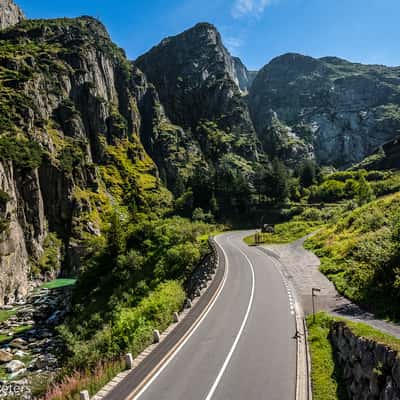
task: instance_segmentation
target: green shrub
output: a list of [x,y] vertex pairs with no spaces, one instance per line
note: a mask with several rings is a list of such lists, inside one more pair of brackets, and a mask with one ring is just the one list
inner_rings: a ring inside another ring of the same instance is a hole
[[74,169],[82,165],[84,161],[84,153],[82,149],[79,145],[75,144],[71,144],[66,146],[62,149],[60,154],[58,158],[59,158],[60,166],[61,170],[68,174],[72,173]]
[[314,251],[321,259],[321,271],[327,275],[334,283],[338,291],[365,307],[376,313],[393,318],[400,318],[400,310],[397,304],[400,299],[399,281],[400,249],[396,238],[400,235],[397,230],[399,217],[400,199],[400,194],[399,193],[370,202],[344,215],[336,222],[324,228],[315,236],[306,241],[306,247]]
[[152,342],[152,334],[154,329],[165,330],[172,321],[174,312],[180,310],[186,296],[181,284],[175,281],[169,281],[161,284],[152,292],[145,297],[134,307],[123,307],[116,309],[111,320],[88,339],[85,338],[87,334],[82,327],[77,330],[78,335],[65,325],[59,328],[59,332],[66,346],[66,372],[71,372],[77,369],[82,370],[95,367],[100,360],[110,360],[119,356],[128,350],[136,355]]
[[38,262],[38,271],[33,271],[41,274],[52,271],[59,271],[61,267],[61,247],[62,243],[55,233],[49,233],[44,241],[43,248],[43,253],[40,258]]
[[153,329],[158,329],[163,332],[173,320],[173,313],[180,310],[183,304],[185,297],[185,293],[182,287],[178,282],[171,281],[160,284],[155,291],[139,303],[137,307],[133,308],[122,308],[116,315],[115,320],[115,324],[112,329],[113,335],[121,349],[129,349],[135,354],[141,351],[144,345],[151,342]]
[[324,182],[319,186],[315,186],[311,187],[310,202],[334,202],[342,200],[345,196],[345,183],[331,179]]
[[0,160],[11,160],[18,168],[29,169],[33,169],[39,167],[41,163],[43,153],[41,147],[34,141],[23,138],[17,138],[16,136],[2,135],[0,138]]

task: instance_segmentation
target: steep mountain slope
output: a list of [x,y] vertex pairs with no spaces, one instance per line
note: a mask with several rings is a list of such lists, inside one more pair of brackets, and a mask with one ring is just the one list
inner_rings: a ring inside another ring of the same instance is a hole
[[[164,164],[175,164],[170,158],[187,160],[189,154],[202,154],[206,169],[215,167],[226,154],[232,154],[251,162],[257,160],[257,139],[243,95],[248,89],[254,74],[248,72],[240,61],[232,57],[223,45],[220,34],[213,25],[201,23],[177,36],[168,38],[136,60],[135,64],[144,72],[157,91],[162,108],[163,120],[169,119],[173,125],[166,124],[150,138],[142,136],[144,143],[157,142],[159,148],[167,147],[165,142],[185,140],[187,144],[180,156],[166,151],[159,157],[150,146],[145,147],[156,160],[162,158],[165,163],[158,162],[159,167],[167,171],[167,181],[172,179],[169,173],[171,169]],[[209,150],[210,135],[214,136],[218,150],[216,154]]]
[[381,146],[372,154],[367,157],[359,163],[352,166],[351,169],[383,170],[393,169],[400,170],[400,138],[396,136],[396,138],[386,143]]
[[238,132],[253,133],[253,128],[245,104],[241,100],[239,89],[247,90],[249,83],[248,72],[240,61],[232,57],[223,45],[221,36],[213,25],[202,23],[174,37],[166,38],[157,46],[136,60],[136,64],[147,76],[157,89],[161,100],[171,121],[185,128],[195,128],[201,119],[217,121],[221,128],[229,128]]
[[[257,193],[257,187],[271,186],[270,161],[278,157],[291,167],[296,167],[301,160],[315,157],[320,164],[347,166],[363,159],[381,146],[390,161],[381,165],[398,166],[397,138],[400,127],[400,69],[356,64],[334,58],[315,59],[295,54],[288,54],[273,60],[258,73],[248,71],[241,61],[228,53],[215,26],[202,23],[177,36],[166,39],[134,62],[128,61],[123,52],[112,43],[103,25],[92,18],[22,21],[22,14],[11,1],[0,3],[0,23],[7,28],[0,32],[0,257],[0,303],[11,302],[27,293],[30,280],[51,278],[60,272],[76,272],[88,245],[106,228],[109,217],[115,211],[123,215],[145,212],[161,213],[169,209],[172,198],[163,183],[177,196],[176,210],[189,217],[198,206],[218,216],[247,211],[256,203],[255,195],[270,197],[270,193]],[[281,176],[286,176],[280,165],[276,164]]]
[[[136,83],[138,73],[125,58],[124,53],[111,42],[105,29],[97,20],[87,17],[76,19],[42,20],[25,21],[0,33],[0,187],[1,191],[0,304],[12,301],[27,293],[29,279],[54,276],[62,261],[64,271],[75,271],[79,266],[79,261],[90,241],[99,235],[109,215],[114,211],[124,214],[128,209],[132,212],[151,209],[156,212],[169,204],[170,196],[159,182],[157,169],[142,147],[139,136],[142,119],[138,109],[138,104],[143,93]],[[45,261],[53,254],[51,262]]]
[[[319,163],[344,167],[360,161],[379,147],[397,136],[400,129],[400,68],[392,68],[380,66],[356,64],[333,57],[317,59],[297,54],[287,54],[273,60],[258,73],[249,95],[249,102],[254,125],[266,151],[270,153],[275,151],[281,157],[280,146],[292,147],[299,144],[310,147]],[[292,135],[279,135],[273,125],[278,120]],[[271,144],[273,136],[278,138]]]

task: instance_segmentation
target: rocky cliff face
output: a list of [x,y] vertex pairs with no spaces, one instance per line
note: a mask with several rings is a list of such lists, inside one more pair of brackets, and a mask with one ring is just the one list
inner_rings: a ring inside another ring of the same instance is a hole
[[232,57],[224,46],[220,35],[213,25],[202,23],[174,37],[166,38],[157,46],[136,60],[138,67],[145,73],[149,80],[157,89],[162,103],[165,107],[168,116],[172,122],[182,126],[194,128],[200,119],[219,121],[223,127],[242,128],[248,132],[252,132],[252,126],[245,103],[241,101],[240,90],[247,91],[249,87],[252,77],[239,59]]
[[[150,133],[151,137],[141,137],[151,156],[155,159],[160,169],[165,172],[167,182],[173,181],[175,176],[172,172],[177,165],[184,181],[189,179],[195,169],[204,168],[209,171],[218,167],[224,155],[234,154],[245,162],[258,159],[258,143],[243,94],[247,91],[253,77],[238,59],[234,59],[223,45],[220,35],[214,26],[202,23],[177,36],[168,38],[136,60],[135,64],[146,74],[148,80],[159,95],[153,98],[153,108],[156,112],[158,123],[157,128]],[[210,151],[211,135],[216,141],[217,151]],[[157,146],[149,146],[149,143],[157,143]],[[184,168],[181,166],[189,166],[189,170]]]
[[247,94],[250,89],[255,78],[257,74],[257,71],[252,71],[248,70],[241,60],[237,57],[233,57],[234,67],[234,71],[233,78],[235,82],[239,87],[243,94]]
[[[63,261],[62,270],[72,273],[78,269],[80,259],[90,238],[100,234],[107,216],[120,206],[136,209],[152,208],[156,211],[161,203],[166,206],[170,200],[169,194],[160,186],[156,167],[144,151],[139,138],[142,120],[138,107],[141,93],[136,81],[136,72],[120,50],[110,40],[104,27],[93,18],[24,21],[14,28],[0,33],[1,51],[0,68],[1,72],[0,99],[1,118],[0,123],[0,195],[1,199],[0,288],[0,304],[13,301],[25,295],[30,280],[54,277]],[[126,192],[128,187],[136,187],[134,194]]]
[[0,29],[5,29],[15,25],[24,19],[24,15],[21,9],[11,0],[0,0]]
[[[249,103],[254,124],[261,141],[268,141],[271,131],[271,113],[275,113],[282,125],[292,132],[292,138],[296,145],[311,146],[318,163],[345,167],[360,161],[380,146],[397,136],[400,128],[400,68],[355,64],[334,57],[317,59],[296,54],[287,54],[273,60],[258,73],[249,95]],[[266,145],[265,149],[268,153],[271,149]]]

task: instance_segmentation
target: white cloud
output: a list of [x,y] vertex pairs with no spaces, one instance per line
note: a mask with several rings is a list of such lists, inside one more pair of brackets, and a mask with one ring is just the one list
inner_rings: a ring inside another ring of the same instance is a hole
[[231,53],[237,53],[238,49],[244,45],[242,44],[244,44],[242,39],[234,37],[228,37],[224,39],[224,42],[226,46]]
[[253,16],[257,17],[261,15],[264,11],[266,7],[272,3],[272,0],[235,0],[231,13],[234,18],[240,18],[248,16]]

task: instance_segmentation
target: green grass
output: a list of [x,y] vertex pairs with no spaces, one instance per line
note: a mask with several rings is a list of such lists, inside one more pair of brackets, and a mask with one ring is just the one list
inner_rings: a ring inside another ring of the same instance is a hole
[[31,325],[24,325],[12,329],[13,336],[10,336],[1,334],[0,337],[0,345],[10,342],[16,335],[20,335],[32,329],[34,327]]
[[13,310],[0,310],[0,323],[5,321],[12,316],[16,314],[17,310],[15,309],[11,309]]
[[337,320],[341,320],[346,322],[346,324],[351,330],[354,334],[360,337],[382,344],[389,346],[392,349],[398,352],[400,351],[400,339],[393,336],[385,333],[374,328],[366,324],[356,322],[341,318],[337,318]]
[[210,230],[210,232],[205,234],[203,234],[197,237],[197,241],[202,242],[202,243],[207,242],[209,237],[214,237],[218,235],[228,231],[228,227],[222,226],[216,226],[215,229]]
[[[318,221],[300,221],[295,220],[284,223],[276,225],[275,228],[275,233],[265,233],[261,234],[261,243],[270,244],[281,244],[290,243],[299,239],[313,232],[322,226],[322,222]],[[255,244],[255,235],[251,235],[243,239],[249,245]]]
[[13,331],[14,335],[17,335],[22,334],[32,329],[34,327],[31,325],[24,325],[14,328]]
[[4,367],[0,367],[0,380],[6,380],[8,376],[8,373],[7,373],[5,368]]
[[0,334],[0,345],[4,344],[8,342],[13,338],[7,335],[4,335]]
[[49,289],[53,289],[65,287],[74,285],[76,282],[76,280],[74,279],[56,279],[56,280],[49,282],[41,286],[42,288]]
[[309,334],[308,338],[310,350],[312,369],[311,373],[313,400],[343,400],[347,399],[342,380],[341,372],[336,363],[332,346],[328,337],[329,329],[333,319],[324,313],[318,313],[314,324],[313,317],[309,316],[307,319],[308,332]]

